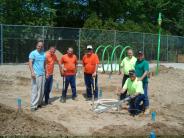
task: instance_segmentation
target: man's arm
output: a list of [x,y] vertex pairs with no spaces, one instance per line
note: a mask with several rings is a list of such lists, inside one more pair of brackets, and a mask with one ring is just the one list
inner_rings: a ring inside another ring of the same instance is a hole
[[148,71],[143,72],[145,73],[138,79],[141,81],[148,75]]
[[78,68],[77,64],[78,66],[77,58],[76,56],[75,66],[76,70],[76,74],[78,70],[78,69],[77,66]]
[[144,66],[144,74],[138,79],[142,81],[148,74],[149,72],[149,64],[147,62]]
[[99,59],[97,55],[96,56],[96,64],[95,71],[92,76],[95,77],[97,74],[99,62]]
[[119,75],[122,74],[122,71],[121,71],[124,66],[124,58],[120,64]]
[[125,82],[124,87],[123,85],[123,89],[122,87],[118,93],[118,95],[124,94],[127,90],[128,88],[128,78]]
[[124,94],[125,93],[127,89],[122,88],[120,94]]
[[31,76],[34,80],[36,78],[33,68],[33,60],[31,59],[29,59],[29,68],[31,72]]
[[99,64],[96,64],[95,71],[92,75],[94,77],[97,75],[98,67]]
[[67,70],[64,66],[65,60],[64,62],[64,57],[62,57],[60,61],[60,70],[61,76],[63,76],[65,71],[67,71]]

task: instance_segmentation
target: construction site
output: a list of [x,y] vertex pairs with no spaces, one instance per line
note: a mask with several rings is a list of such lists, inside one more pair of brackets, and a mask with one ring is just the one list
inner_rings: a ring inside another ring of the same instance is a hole
[[[174,36],[161,36],[161,43],[159,51],[160,55],[158,59],[157,43],[158,35],[152,34],[129,32],[121,32],[101,30],[65,28],[36,27],[26,26],[17,26],[3,25],[1,28],[1,50],[0,81],[0,136],[51,137],[75,137],[73,136],[83,137],[149,137],[153,130],[157,137],[183,137],[184,133],[184,86],[184,63],[183,38]],[[28,56],[31,50],[35,49],[35,43],[38,38],[42,38],[44,41],[45,52],[51,46],[55,45],[57,49],[56,54],[59,60],[66,51],[68,47],[73,47],[78,59],[78,67],[76,76],[77,100],[73,101],[71,98],[72,95],[70,86],[68,91],[66,103],[61,103],[60,100],[63,87],[63,80],[59,71],[58,65],[55,65],[53,77],[54,79],[50,99],[51,104],[44,106],[34,112],[30,112],[31,81],[31,76],[28,64]],[[117,91],[121,86],[123,74],[119,74],[119,64],[126,55],[126,48],[132,48],[136,56],[137,51],[141,49],[145,54],[145,58],[150,62],[149,81],[150,114],[142,114],[135,116],[131,116],[128,111],[126,102],[121,102],[121,107],[119,109]],[[86,90],[84,79],[84,74],[82,68],[81,59],[85,52],[85,48],[88,43],[94,46],[94,52],[99,56],[100,62],[98,73],[98,85],[100,93],[100,99],[94,103],[85,100]],[[106,105],[99,100],[109,101],[110,105]],[[153,113],[155,113],[155,117],[153,121]]]
[[[85,92],[85,88],[82,73],[77,75],[77,85],[78,101],[74,101],[70,99],[71,92],[69,88],[67,103],[63,104],[59,101],[61,95],[62,83],[62,79],[59,74],[57,67],[55,68],[53,89],[51,94],[52,98],[51,97],[52,104],[42,108],[34,113],[30,112],[30,104],[31,82],[29,70],[27,65],[1,65],[0,68],[0,99],[1,103],[0,108],[0,135],[19,135],[52,136],[119,136],[148,136],[153,128],[157,135],[183,135],[184,125],[184,119],[183,115],[184,103],[183,99],[184,97],[183,90],[184,92],[183,86],[184,80],[183,78],[184,70],[170,67],[161,66],[159,76],[150,76],[149,94],[150,100],[150,110],[156,112],[156,121],[152,123],[151,114],[132,117],[128,112],[125,108],[119,111],[111,110],[99,114],[91,111],[91,102],[85,100],[84,96]],[[117,99],[115,92],[121,82],[122,76],[117,74],[113,74],[110,79],[108,74],[103,74],[99,73],[99,86],[102,90],[103,94],[102,97],[105,98]],[[19,96],[22,100],[22,110],[20,113],[17,108],[17,99]],[[151,69],[154,73],[154,68]],[[59,83],[58,87],[55,85]]]

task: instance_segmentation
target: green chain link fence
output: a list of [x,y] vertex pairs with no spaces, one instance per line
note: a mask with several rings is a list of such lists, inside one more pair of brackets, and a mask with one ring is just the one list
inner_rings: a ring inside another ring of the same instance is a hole
[[[0,29],[0,59],[1,63],[23,63],[28,61],[28,56],[31,50],[35,49],[35,44],[38,39],[44,40],[45,50],[46,50],[52,45],[56,46],[61,53],[65,53],[68,47],[73,47],[76,54],[80,60],[85,52],[86,45],[91,44],[96,49],[100,45],[110,45],[114,46],[120,45],[127,46],[127,45],[131,46],[136,53],[139,50],[143,50],[145,54],[145,58],[151,61],[156,60],[157,52],[157,48],[158,34],[152,34],[136,32],[124,32],[112,30],[102,30],[92,29],[74,28],[56,27],[38,26],[34,26],[12,25],[5,25],[1,24]],[[184,55],[184,37],[165,35],[161,35],[161,41],[160,60],[163,62],[178,62],[177,57],[179,55]],[[117,49],[116,55],[120,55],[121,51]],[[102,54],[103,49],[100,49],[99,54]]]

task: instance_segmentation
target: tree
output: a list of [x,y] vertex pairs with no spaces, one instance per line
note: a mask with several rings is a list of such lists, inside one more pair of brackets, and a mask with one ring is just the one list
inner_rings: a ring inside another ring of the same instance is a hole
[[55,16],[55,11],[56,10],[52,9],[52,3],[48,0],[40,1],[42,0],[37,1],[33,0],[26,0],[28,1],[22,0],[1,0],[0,5],[1,5],[0,10],[1,8],[1,15],[0,22],[4,24],[15,24],[24,25],[22,24],[29,25],[52,25],[50,26],[54,25],[53,19]]
[[91,14],[89,18],[85,21],[84,26],[84,28],[100,29],[102,28],[102,20],[94,13],[95,14]]

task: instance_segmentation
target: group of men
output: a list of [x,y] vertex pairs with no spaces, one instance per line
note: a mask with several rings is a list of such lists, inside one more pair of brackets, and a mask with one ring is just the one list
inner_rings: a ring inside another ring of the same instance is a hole
[[[52,89],[54,64],[57,63],[59,66],[60,73],[63,78],[64,83],[60,102],[64,103],[66,102],[67,90],[70,83],[72,94],[72,100],[76,100],[77,96],[76,85],[77,61],[77,57],[74,53],[73,48],[68,48],[66,54],[62,56],[60,60],[58,60],[55,54],[56,48],[52,45],[47,53],[44,52],[44,45],[42,41],[38,41],[36,44],[36,49],[29,54],[29,67],[31,72],[32,82],[31,107],[31,111],[35,111],[42,106],[43,98],[45,98],[45,105],[49,104],[49,95]],[[142,51],[138,52],[137,58],[134,57],[132,49],[127,49],[127,56],[122,60],[121,65],[121,72],[123,73],[122,88],[118,95],[120,96],[120,100],[122,100],[128,96],[132,97],[129,103],[129,112],[132,114],[138,114],[143,111],[148,113],[149,109],[148,90],[148,77],[149,67],[148,62],[144,59],[144,55]],[[98,56],[93,52],[93,47],[89,44],[86,49],[86,53],[83,57],[82,61],[84,74],[84,80],[86,88],[86,100],[91,100],[94,93],[94,99],[97,100],[98,98],[98,77],[97,72],[98,68],[99,60]]]
[[[29,54],[29,66],[31,73],[32,83],[31,104],[31,111],[35,111],[36,110],[42,106],[43,98],[45,98],[45,105],[49,104],[49,95],[52,89],[53,79],[54,64],[57,63],[59,66],[60,73],[63,78],[63,82],[65,82],[63,86],[64,87],[62,91],[61,102],[64,103],[66,102],[67,91],[69,84],[70,84],[72,91],[72,100],[76,100],[77,96],[76,88],[76,84],[77,62],[77,57],[73,52],[73,48],[68,48],[66,54],[62,56],[60,60],[58,60],[56,55],[55,54],[56,48],[52,45],[49,50],[45,54],[44,49],[44,44],[41,40],[36,43],[36,49]],[[93,84],[96,83],[97,85],[97,72],[98,68],[99,60],[97,55],[93,53],[93,47],[90,45],[88,45],[86,54],[83,57],[83,61],[84,79],[86,87],[87,96],[86,97],[87,100],[91,100],[93,92],[94,92],[94,98],[97,99],[98,97],[98,86]]]
[[148,88],[148,79],[149,67],[148,60],[147,62],[144,58],[144,55],[142,51],[138,51],[137,56],[137,58],[133,56],[133,51],[132,49],[128,49],[127,52],[127,56],[122,60],[121,65],[121,71],[124,74],[122,82],[122,88],[120,92],[117,93],[120,95],[120,100],[122,100],[126,98],[128,96],[130,96],[131,100],[129,102],[129,111],[132,115],[136,115],[140,113],[141,112],[145,112],[143,113],[148,114],[149,112],[149,107]]

